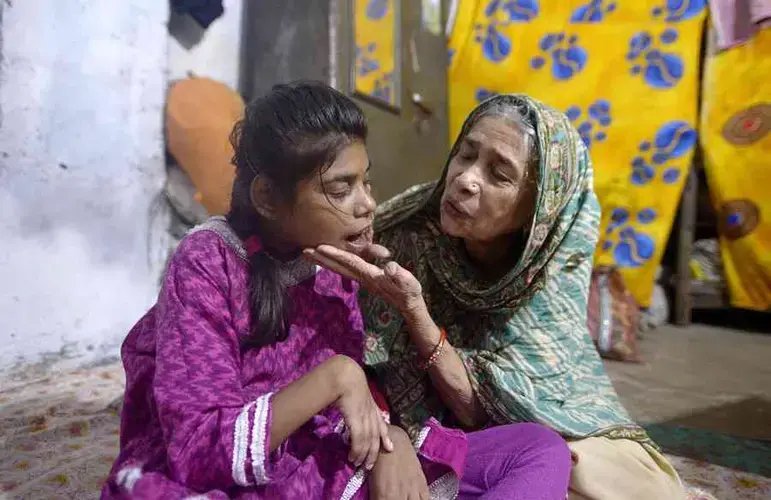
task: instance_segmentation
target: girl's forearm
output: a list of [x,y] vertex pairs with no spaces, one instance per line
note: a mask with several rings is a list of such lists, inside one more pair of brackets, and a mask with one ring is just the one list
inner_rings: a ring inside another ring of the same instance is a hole
[[354,370],[361,369],[354,360],[338,354],[327,360],[303,376],[278,392],[272,399],[272,415],[270,431],[270,452],[274,451],[281,443],[314,416],[338,400],[344,392],[346,381],[351,379],[350,373]]

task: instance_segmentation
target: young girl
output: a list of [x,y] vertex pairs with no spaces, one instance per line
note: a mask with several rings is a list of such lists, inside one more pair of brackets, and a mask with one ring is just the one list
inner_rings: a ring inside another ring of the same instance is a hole
[[[313,82],[276,86],[271,93],[251,104],[234,132],[236,176],[228,219],[214,219],[190,232],[170,261],[158,301],[131,331],[121,350],[127,378],[121,425],[121,450],[101,498],[194,498],[347,499],[392,495],[396,498],[454,498],[459,490],[468,448],[466,436],[430,420],[413,444],[402,430],[387,424],[373,397],[362,368],[363,326],[356,300],[358,285],[301,257],[303,249],[328,244],[362,254],[371,244],[374,207],[368,184],[369,162],[364,144],[367,130],[363,114],[352,101],[331,88]],[[541,428],[526,435],[528,450],[511,453],[511,444],[501,443],[500,454],[505,460],[483,481],[498,485],[514,473],[550,484],[549,491],[566,492],[570,458],[565,443]]]

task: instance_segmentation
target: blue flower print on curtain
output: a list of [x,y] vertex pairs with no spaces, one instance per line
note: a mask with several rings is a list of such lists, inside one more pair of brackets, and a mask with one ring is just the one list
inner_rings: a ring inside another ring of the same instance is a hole
[[376,80],[371,95],[385,102],[392,102],[393,80],[393,72],[389,72],[381,75]]
[[475,100],[480,103],[498,94],[497,92],[484,88],[478,88],[475,93]]
[[610,102],[604,99],[599,99],[588,107],[588,110],[584,119],[582,109],[577,106],[572,106],[566,110],[566,115],[576,127],[578,132],[585,144],[590,149],[593,142],[601,142],[605,140],[607,136],[607,129],[612,123]]
[[677,22],[684,21],[698,17],[707,6],[707,0],[666,0],[663,5],[659,5],[653,8],[651,13],[653,18],[658,19],[662,18],[668,22]]
[[511,22],[528,22],[537,17],[539,10],[539,4],[538,0],[511,0],[502,2],[493,0],[488,6],[488,10],[494,4],[498,4],[508,15]]
[[[613,209],[610,222],[607,228],[601,245],[603,250],[608,251],[612,250],[613,261],[621,268],[635,268],[643,266],[655,253],[655,242],[652,237],[641,229],[631,226],[635,222],[626,208],[618,207]],[[645,208],[636,213],[636,223],[643,228],[655,220],[657,215],[653,208]]]
[[356,50],[356,67],[358,75],[363,77],[379,70],[380,66],[379,62],[373,56],[376,49],[376,43],[369,43],[365,49],[357,45]]
[[370,0],[367,5],[366,10],[366,15],[369,19],[376,20],[380,20],[387,14],[389,5],[389,0]]
[[589,57],[588,53],[584,48],[580,46],[578,37],[574,35],[568,37],[565,33],[548,33],[542,37],[539,43],[539,48],[543,55],[536,56],[531,59],[530,64],[533,69],[538,70],[546,65],[547,59],[551,60],[552,76],[557,80],[568,80],[579,73],[586,65]]
[[617,6],[615,1],[592,0],[587,3],[582,5],[575,9],[571,16],[570,23],[598,23],[603,21],[607,15],[615,11]]
[[500,63],[508,57],[512,50],[512,42],[509,36],[500,29],[510,24],[528,22],[538,16],[539,6],[537,0],[492,0],[487,3],[484,12],[485,22],[475,25],[475,42],[481,44],[483,56],[491,62]]
[[659,46],[665,46],[677,41],[677,31],[673,29],[666,29],[659,36],[657,40],[647,31],[640,32],[634,35],[629,43],[629,49],[626,58],[632,64],[630,72],[634,75],[642,75],[645,82],[651,87],[657,89],[668,89],[673,87],[682,79],[684,72],[684,63],[681,57],[677,54],[663,51]]
[[661,172],[661,179],[666,184],[673,184],[680,179],[683,169],[687,169],[689,165],[674,165],[674,161],[684,157],[693,149],[697,141],[697,132],[686,121],[672,121],[661,126],[657,132],[653,141],[644,141],[637,147],[640,154],[633,159],[631,164],[632,168],[630,179],[631,183],[639,186],[648,184],[656,178],[658,172]]

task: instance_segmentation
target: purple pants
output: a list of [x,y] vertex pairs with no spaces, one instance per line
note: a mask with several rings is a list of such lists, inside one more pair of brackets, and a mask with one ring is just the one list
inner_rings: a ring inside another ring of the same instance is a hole
[[468,458],[460,486],[459,499],[512,500],[565,500],[572,464],[570,451],[565,441],[555,432],[541,425],[526,423],[500,426],[468,434]]

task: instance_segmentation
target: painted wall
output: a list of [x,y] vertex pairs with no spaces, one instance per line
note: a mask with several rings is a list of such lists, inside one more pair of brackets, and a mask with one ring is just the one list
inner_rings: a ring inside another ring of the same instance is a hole
[[0,343],[0,374],[25,367],[63,368],[117,355],[119,343],[155,297],[157,277],[164,257],[167,220],[158,198],[165,176],[162,137],[162,113],[167,80],[168,2],[156,0],[25,0],[3,1],[0,82]]

